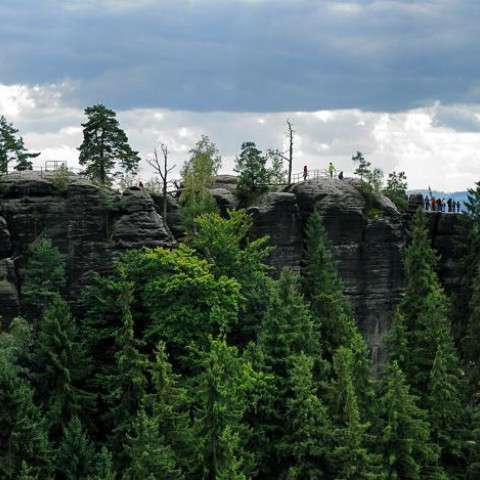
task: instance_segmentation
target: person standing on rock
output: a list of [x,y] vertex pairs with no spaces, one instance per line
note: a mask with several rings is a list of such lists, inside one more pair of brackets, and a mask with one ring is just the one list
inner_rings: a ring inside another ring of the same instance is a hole
[[462,202],[458,201],[456,202],[457,212],[458,213],[462,212],[461,211],[461,203]]
[[436,201],[434,196],[432,196],[431,199],[431,211],[435,211],[436,207]]
[[452,211],[452,200],[450,197],[447,201],[448,211],[448,213],[451,213]]
[[429,211],[430,207],[430,200],[428,196],[426,195],[424,199],[425,210],[428,211]]
[[329,161],[328,172],[331,178],[333,178],[334,172],[335,174],[336,169],[331,161],[330,163]]
[[304,181],[306,181],[308,177],[308,168],[306,164],[303,169],[303,177]]

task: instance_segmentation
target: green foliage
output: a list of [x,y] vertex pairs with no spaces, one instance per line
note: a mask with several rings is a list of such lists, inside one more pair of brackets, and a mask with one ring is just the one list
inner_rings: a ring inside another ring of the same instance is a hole
[[81,422],[77,417],[73,417],[65,429],[58,448],[56,452],[56,470],[58,478],[69,480],[85,479],[91,474],[94,469],[94,447],[83,428]]
[[239,319],[237,325],[232,327],[232,331],[228,336],[241,345],[254,339],[268,304],[271,281],[267,274],[269,270],[264,262],[271,253],[273,249],[267,246],[268,237],[262,237],[251,241],[248,237],[253,221],[243,210],[239,211],[229,211],[227,220],[216,214],[202,215],[196,219],[197,235],[193,238],[192,245],[198,254],[209,261],[213,266],[213,271],[216,278],[226,277],[233,278],[238,282],[240,287],[239,306]]
[[326,408],[318,394],[313,377],[314,361],[312,357],[300,352],[300,354],[292,358],[288,381],[291,394],[286,401],[286,415],[285,436],[281,441],[279,447],[281,454],[286,460],[288,467],[286,478],[291,479],[315,479],[327,478],[327,457],[331,442],[330,434],[332,427],[330,419]]
[[463,445],[465,433],[461,428],[465,423],[464,404],[462,380],[463,374],[451,337],[448,331],[444,330],[439,332],[439,336],[436,354],[430,374],[430,380],[428,392],[428,400],[429,414],[432,432],[432,438],[441,449],[442,464],[459,473],[464,470]]
[[237,186],[237,190],[238,194],[243,201],[247,202],[256,198],[260,195],[269,191],[271,182],[278,183],[284,181],[285,174],[282,169],[281,157],[277,153],[270,151],[264,154],[256,146],[255,142],[244,142],[241,147],[240,155],[236,158],[235,172],[239,173],[239,178]]
[[408,184],[406,175],[404,171],[399,172],[393,171],[388,176],[387,185],[383,192],[401,211],[405,211],[408,205],[407,196]]
[[334,418],[335,426],[332,433],[334,441],[333,449],[329,452],[331,467],[335,472],[334,478],[343,480],[370,479],[378,479],[383,478],[379,467],[380,459],[372,450],[367,443],[369,424],[362,421],[361,414],[353,377],[355,372],[354,367],[354,354],[348,347],[340,347],[335,354],[333,361],[335,372],[335,380],[334,389],[337,406],[337,411]]
[[357,162],[358,164],[354,172],[354,175],[358,175],[362,181],[368,177],[371,172],[370,168],[372,164],[366,160],[363,154],[358,150],[355,155],[352,156],[352,160],[356,166]]
[[430,440],[430,428],[427,417],[427,412],[417,406],[418,399],[410,393],[405,377],[397,362],[393,361],[388,367],[385,377],[382,396],[380,402],[380,413],[381,421],[379,434],[380,446],[388,478],[409,479],[420,479],[425,478],[429,467],[437,462],[438,454],[438,449]]
[[60,295],[65,286],[65,272],[63,258],[57,247],[54,246],[50,240],[44,237],[40,237],[32,244],[30,253],[25,270],[24,281],[22,287],[22,296],[29,309],[32,317],[38,317],[46,306],[51,302],[53,298]]
[[[13,362],[14,358],[4,353],[3,348],[0,352],[0,434],[0,477],[9,480],[16,480],[23,469],[23,474],[40,475],[42,479],[47,477],[49,472],[51,451],[48,439],[47,424],[40,410],[34,403],[34,392],[30,385],[20,376],[21,371]],[[25,462],[29,469],[21,465]]]
[[306,257],[304,267],[302,271],[303,281],[303,287],[306,299],[310,302],[316,326],[320,334],[323,350],[327,358],[331,359],[337,348],[342,345],[351,345],[354,337],[357,333],[350,308],[343,293],[343,286],[336,268],[335,262],[331,254],[329,242],[318,211],[313,211],[308,220],[305,233],[306,237]]
[[216,278],[212,271],[212,264],[193,255],[193,251],[186,247],[181,247],[173,251],[161,248],[126,254],[124,260],[131,268],[133,277],[139,280],[137,285],[141,286],[140,296],[149,321],[145,332],[148,338],[155,341],[163,339],[170,348],[184,350],[188,343],[193,341],[199,344],[204,343],[209,334],[216,334],[221,331],[228,332],[237,321],[239,297],[239,285],[235,280],[222,276]]
[[107,108],[102,103],[84,109],[88,120],[82,124],[83,130],[83,141],[79,149],[79,165],[85,166],[85,174],[94,181],[104,185],[110,185],[114,177],[126,174],[133,174],[137,172],[140,159],[137,152],[132,150],[128,143],[127,135],[120,127],[114,111]]
[[214,199],[208,190],[213,184],[214,177],[218,172],[221,165],[221,158],[215,144],[206,136],[202,136],[195,146],[190,152],[191,157],[182,170],[182,190],[179,201],[182,206],[181,213],[181,217],[183,226],[187,235],[192,236],[195,232],[195,218],[200,215],[207,213],[212,213],[218,210],[216,203]]
[[193,381],[191,394],[195,400],[196,416],[194,428],[201,450],[203,478],[210,479],[222,478],[227,479],[245,479],[248,470],[251,455],[246,451],[245,446],[250,432],[244,421],[244,417],[247,410],[247,401],[249,392],[254,389],[256,382],[256,376],[249,362],[242,358],[235,347],[228,346],[224,338],[210,339],[209,349],[201,354],[198,363],[200,371]]
[[38,332],[31,352],[31,362],[33,370],[30,376],[35,387],[39,400],[43,406],[48,420],[50,429],[55,432],[62,431],[71,418],[81,414],[83,410],[89,407],[93,408],[94,400],[82,387],[91,370],[90,360],[87,356],[85,346],[82,340],[75,321],[72,317],[68,305],[58,296],[53,298],[51,305],[47,307],[38,325]]
[[50,178],[50,180],[54,186],[59,192],[64,193],[67,191],[69,182],[69,172],[67,167],[63,163],[58,169],[54,171]]
[[28,152],[24,144],[22,137],[17,135],[18,131],[12,124],[8,122],[4,115],[0,115],[0,174],[8,174],[9,164],[14,161],[16,162],[14,169],[20,171],[33,169],[31,159],[38,157],[41,153],[32,153]]

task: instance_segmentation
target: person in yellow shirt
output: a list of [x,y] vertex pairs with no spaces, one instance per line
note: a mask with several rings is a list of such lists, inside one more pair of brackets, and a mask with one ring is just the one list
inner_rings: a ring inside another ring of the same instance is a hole
[[330,162],[327,170],[330,176],[330,178],[333,178],[333,176],[336,171],[336,169],[332,162]]

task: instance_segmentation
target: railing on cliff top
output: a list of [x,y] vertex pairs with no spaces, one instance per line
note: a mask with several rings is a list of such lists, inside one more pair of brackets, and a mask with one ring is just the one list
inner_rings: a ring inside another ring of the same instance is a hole
[[[309,170],[305,180],[305,176],[304,172],[293,173],[292,178],[291,185],[307,181],[319,182],[322,179],[328,178],[331,176],[327,170]],[[170,182],[175,185],[170,187],[167,191],[168,194],[172,194],[177,193],[182,191],[181,183],[181,179],[175,179]],[[267,184],[271,186],[288,185],[288,181],[278,181],[273,183]]]

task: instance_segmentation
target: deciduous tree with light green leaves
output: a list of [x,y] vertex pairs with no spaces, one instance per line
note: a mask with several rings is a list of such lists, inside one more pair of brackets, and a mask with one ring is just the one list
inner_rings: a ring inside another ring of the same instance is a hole
[[79,148],[79,164],[85,167],[84,173],[92,180],[103,185],[110,185],[114,178],[129,174],[136,174],[140,160],[138,153],[130,147],[126,133],[120,128],[115,112],[100,104],[85,108],[86,121],[83,125],[83,141]]
[[182,190],[179,199],[180,204],[182,205],[181,216],[183,226],[188,237],[195,233],[196,226],[194,221],[196,217],[202,214],[216,212],[217,208],[216,202],[208,189],[212,186],[214,178],[217,174],[221,164],[221,157],[214,143],[206,136],[202,136],[201,138],[190,151],[190,158],[183,167],[182,172]]

